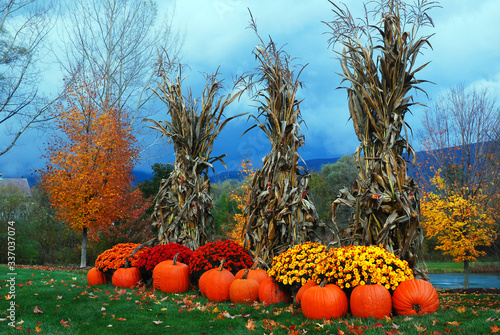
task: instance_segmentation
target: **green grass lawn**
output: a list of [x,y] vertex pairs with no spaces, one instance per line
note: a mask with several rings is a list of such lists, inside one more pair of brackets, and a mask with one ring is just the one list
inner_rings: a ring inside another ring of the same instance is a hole
[[[429,273],[463,273],[464,269],[463,263],[447,262],[426,262],[425,265]],[[469,265],[471,273],[478,272],[500,272],[500,266],[498,263],[488,262],[476,262]],[[423,267],[423,264],[419,262],[419,266]]]
[[171,334],[285,334],[325,333],[336,334],[488,334],[499,326],[500,295],[458,295],[440,294],[440,309],[434,314],[409,317],[397,316],[385,320],[361,319],[350,316],[339,319],[320,321],[307,320],[299,309],[290,304],[264,305],[258,302],[252,305],[224,303],[213,303],[191,291],[185,294],[165,294],[148,288],[128,289],[117,289],[109,285],[104,285],[89,287],[86,282],[86,274],[82,271],[56,271],[16,268],[15,328],[9,327],[7,294],[10,288],[7,275],[8,268],[0,266],[0,328],[2,334],[23,334],[27,333],[52,334],[152,334],[160,333]]

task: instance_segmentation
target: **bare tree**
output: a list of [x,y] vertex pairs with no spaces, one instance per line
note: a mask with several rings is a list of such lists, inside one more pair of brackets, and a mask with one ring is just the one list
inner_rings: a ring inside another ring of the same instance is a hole
[[66,46],[65,53],[66,57],[63,61],[63,65],[69,77],[83,75],[88,78],[93,77],[97,81],[103,81],[104,85],[98,93],[98,102],[103,106],[115,109],[122,112],[127,110],[132,124],[139,116],[139,120],[148,115],[144,107],[153,93],[147,89],[155,72],[155,61],[157,57],[157,50],[165,50],[171,55],[176,56],[180,50],[181,42],[179,36],[172,29],[171,17],[166,16],[162,22],[157,22],[158,10],[156,1],[115,0],[75,0],[68,8],[68,24],[65,31],[64,41]]
[[44,113],[51,104],[39,94],[38,86],[41,76],[40,61],[45,54],[48,35],[54,24],[54,8],[50,1],[24,0],[0,1],[0,129],[4,132],[5,136],[0,148],[0,156],[9,151],[25,131],[36,122],[40,122]]
[[422,134],[425,150],[432,160],[432,164],[442,169],[443,176],[448,186],[455,186],[461,188],[467,188],[470,196],[477,193],[479,189],[489,185],[491,195],[497,194],[498,188],[490,189],[498,184],[499,178],[498,169],[499,159],[500,108],[496,106],[496,100],[488,93],[488,89],[466,88],[464,84],[459,84],[438,97],[434,103],[426,110],[422,118],[423,122],[423,130]]

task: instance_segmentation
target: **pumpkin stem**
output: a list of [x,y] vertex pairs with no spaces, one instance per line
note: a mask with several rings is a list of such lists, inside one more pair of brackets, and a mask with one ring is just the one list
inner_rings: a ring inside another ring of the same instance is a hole
[[241,279],[247,279],[248,273],[249,273],[249,269],[247,269],[249,268],[245,269],[244,273]]
[[224,268],[225,259],[223,257],[220,262],[220,263],[219,267],[217,271],[222,271]]
[[327,280],[325,279],[320,283],[320,287],[325,287],[326,283],[327,285]]
[[181,253],[176,253],[173,258],[173,264],[171,265],[175,265],[173,266],[177,265],[177,258],[180,254]]

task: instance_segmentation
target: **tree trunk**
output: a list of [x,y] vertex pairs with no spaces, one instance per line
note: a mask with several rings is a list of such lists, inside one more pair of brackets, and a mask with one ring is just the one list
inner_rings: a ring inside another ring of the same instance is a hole
[[464,262],[464,289],[468,289],[469,287],[469,262],[470,261],[466,260]]
[[81,251],[81,263],[80,267],[86,267],[87,246],[87,238],[88,240],[87,233],[87,227],[83,227],[83,233]]

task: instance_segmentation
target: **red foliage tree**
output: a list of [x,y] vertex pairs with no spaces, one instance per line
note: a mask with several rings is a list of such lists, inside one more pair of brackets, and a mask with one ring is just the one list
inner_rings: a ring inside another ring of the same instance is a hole
[[74,229],[81,229],[83,233],[81,261],[81,267],[86,266],[86,255],[88,228],[99,229],[127,216],[129,207],[125,205],[128,199],[131,182],[133,178],[131,172],[138,155],[137,143],[126,124],[125,114],[112,109],[106,109],[96,103],[97,87],[83,78],[68,86],[55,114],[56,125],[61,133],[50,140],[44,157],[47,161],[47,167],[39,172],[42,186],[50,196],[51,205],[56,208],[58,218],[65,221]]

